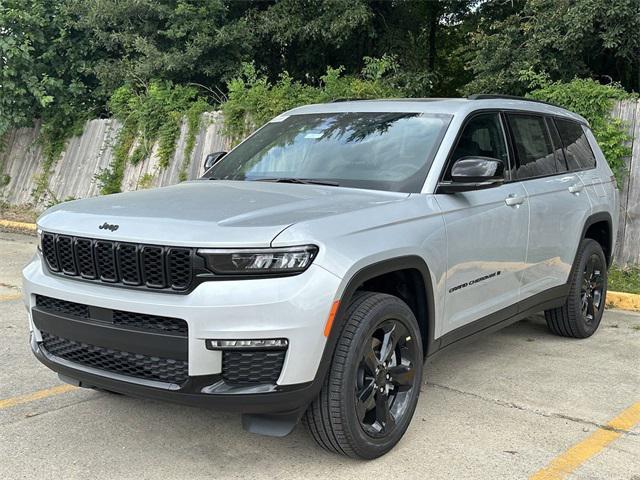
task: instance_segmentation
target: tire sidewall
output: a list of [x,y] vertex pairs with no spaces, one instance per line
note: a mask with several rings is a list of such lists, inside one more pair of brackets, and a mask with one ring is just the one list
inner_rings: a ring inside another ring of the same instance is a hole
[[[343,417],[346,421],[345,433],[352,438],[352,444],[358,455],[364,458],[375,458],[389,451],[402,438],[410,423],[417,404],[422,376],[423,364],[423,353],[419,326],[412,312],[406,304],[397,298],[389,296],[389,300],[380,303],[366,315],[365,321],[360,324],[351,342],[351,346],[344,367],[342,387],[340,394],[340,404],[344,407]],[[364,431],[357,418],[355,401],[356,373],[366,345],[376,328],[383,322],[390,319],[401,322],[411,334],[417,344],[418,360],[414,366],[416,375],[419,381],[413,388],[406,411],[401,420],[396,419],[396,426],[393,432],[388,436],[376,438]]]
[[[575,273],[570,300],[577,319],[576,326],[580,332],[581,336],[586,337],[591,336],[598,328],[602,318],[606,301],[606,296],[608,284],[608,276],[606,259],[604,253],[600,244],[593,240],[587,239],[582,242],[580,259]],[[596,312],[593,321],[589,323],[582,312],[581,288],[583,280],[584,270],[588,261],[593,254],[599,255],[603,268],[601,272],[604,282],[600,307]]]

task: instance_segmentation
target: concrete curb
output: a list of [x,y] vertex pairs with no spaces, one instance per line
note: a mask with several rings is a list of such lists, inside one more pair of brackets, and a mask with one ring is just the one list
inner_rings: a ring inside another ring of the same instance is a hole
[[22,233],[31,235],[35,235],[36,231],[36,225],[33,223],[18,222],[9,220],[0,219],[0,230]]
[[613,308],[632,311],[636,311],[640,312],[640,294],[635,294],[619,292],[609,291],[608,290],[606,299],[607,303],[607,308]]
[[[607,308],[613,308],[640,312],[640,294],[635,294],[611,291],[607,291]],[[0,230],[7,230],[13,232],[17,232],[31,235],[35,235],[36,231],[36,225],[32,223],[19,222],[0,219]]]

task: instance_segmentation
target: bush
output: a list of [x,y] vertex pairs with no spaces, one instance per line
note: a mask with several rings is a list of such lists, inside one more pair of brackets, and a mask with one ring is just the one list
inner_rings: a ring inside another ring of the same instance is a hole
[[224,117],[226,134],[236,143],[243,139],[256,127],[285,111],[298,106],[315,103],[322,103],[340,99],[357,99],[395,97],[403,95],[403,90],[393,83],[391,74],[396,68],[395,58],[385,56],[379,59],[365,58],[365,66],[360,76],[344,76],[342,67],[334,68],[328,67],[318,86],[306,85],[291,78],[287,72],[283,72],[276,83],[270,83],[265,76],[259,74],[252,63],[243,64],[242,74],[228,83],[229,98],[222,106]]
[[[114,158],[109,168],[102,171],[96,176],[103,194],[120,192],[126,166],[128,161],[135,165],[149,157],[156,140],[158,143],[159,168],[167,168],[174,154],[182,120],[186,116],[188,131],[186,145],[186,159],[180,169],[186,169],[195,141],[201,114],[209,108],[209,104],[198,96],[198,92],[194,87],[174,85],[170,82],[155,81],[146,86],[138,87],[128,84],[115,90],[109,102],[110,111],[123,125],[114,147]],[[135,143],[136,147],[130,152]]]

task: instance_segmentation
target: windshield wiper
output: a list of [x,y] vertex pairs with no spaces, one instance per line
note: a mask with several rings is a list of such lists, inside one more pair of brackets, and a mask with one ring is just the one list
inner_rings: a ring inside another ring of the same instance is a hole
[[310,184],[332,186],[339,186],[339,183],[337,182],[326,180],[319,180],[309,179],[290,177],[279,177],[274,178],[259,178],[252,181],[259,181],[279,183]]

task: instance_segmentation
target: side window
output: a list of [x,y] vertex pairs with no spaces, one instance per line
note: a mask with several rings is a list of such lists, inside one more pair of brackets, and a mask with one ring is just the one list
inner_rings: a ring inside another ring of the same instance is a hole
[[581,125],[575,122],[556,118],[555,121],[558,131],[564,145],[565,156],[570,171],[583,170],[596,167],[596,160]]
[[543,116],[520,114],[508,114],[509,124],[512,131],[514,147],[517,157],[517,162],[515,172],[515,178],[519,180],[556,174],[556,160],[552,143]]
[[554,155],[556,160],[556,164],[557,172],[560,173],[567,172],[568,168],[566,162],[563,149],[563,145],[553,119],[549,117],[547,117],[546,121],[549,132],[550,133],[554,151]]
[[501,159],[504,163],[505,176],[509,167],[507,150],[504,133],[500,119],[499,113],[495,113],[484,113],[474,116],[471,120],[467,122],[459,138],[448,165],[444,178],[450,181],[450,173],[453,163],[457,160],[464,157],[487,157]]

